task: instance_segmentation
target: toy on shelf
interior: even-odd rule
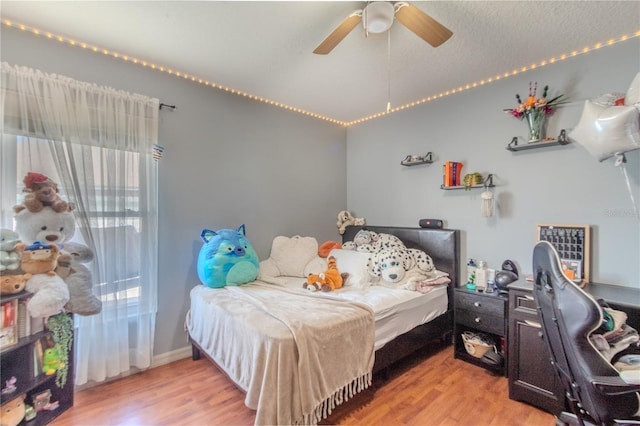
[[[61,362],[61,358],[57,347],[53,346],[55,347],[47,348],[43,351],[43,365],[42,372],[46,375],[52,375],[58,370],[64,367],[64,363]]]
[[[25,395],[21,395],[3,404],[0,408],[0,425],[5,426],[16,426],[20,424],[23,419],[25,415],[25,402],[24,404]]]
[[[15,376],[11,376],[5,383],[6,386],[1,390],[1,394],[3,395],[10,394],[16,391],[17,389],[17,385],[16,387],[17,380]]]
[[[21,268],[32,276],[26,282],[25,289],[34,295],[27,301],[27,309],[32,317],[47,317],[62,311],[63,307],[69,300],[69,291],[64,281],[54,273],[60,251],[56,244],[46,245],[37,242],[28,246],[26,243],[20,243],[15,247],[21,255]]]
[[[358,218],[353,216],[349,211],[344,210],[340,211],[337,217],[337,226],[341,235],[345,233],[346,229],[346,226],[358,226],[365,225],[366,221],[364,218]]]
[[[25,289],[26,283],[33,275],[29,273],[18,275],[4,275],[0,276],[0,295],[8,295],[15,294],[19,293]]]

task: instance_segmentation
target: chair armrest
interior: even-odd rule
[[[631,384],[627,383],[618,376],[595,376],[590,379],[590,382],[602,393],[606,395],[620,395],[637,392],[640,392],[640,384]]]

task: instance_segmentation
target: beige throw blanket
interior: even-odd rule
[[[333,408],[369,386],[374,359],[374,316],[366,305],[324,297],[320,294],[283,288],[259,281],[246,285],[213,290],[200,285],[192,290],[192,309],[188,324],[190,334],[247,394],[245,402],[248,407],[256,409],[256,424],[315,424],[330,414]]]

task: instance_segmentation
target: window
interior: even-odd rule
[[[92,175],[86,182],[90,188],[83,203],[94,238],[95,256],[109,261],[97,263],[102,266],[102,278],[99,283],[94,280],[94,294],[103,302],[103,309],[109,309],[109,304],[126,299],[128,304],[136,303],[140,295],[140,229],[141,223],[139,177],[138,168],[140,153],[120,151],[114,149],[86,146],[82,149],[91,150],[87,161],[91,162]],[[42,139],[24,137],[6,138],[15,142],[15,167],[3,174],[3,179],[13,182],[11,190],[13,197],[8,196],[7,208],[21,203],[24,197],[24,178],[28,172],[36,172],[44,174],[57,183],[60,195],[65,201],[73,202],[72,191],[64,185],[56,169],[49,142]],[[72,240],[89,246],[80,231],[81,223],[76,223],[76,231]],[[8,227],[15,228],[15,223],[10,223]],[[127,250],[117,249],[124,246]],[[90,268],[97,265],[85,265]]]
[[[90,316],[76,316],[76,386],[92,381],[99,382],[136,368],[149,368],[152,359],[157,297],[158,216],[157,205],[157,164],[153,161],[152,148],[158,141],[158,99],[69,78],[3,62],[0,89],[2,115],[0,134],[3,138],[0,149],[2,214],[3,226],[12,225],[13,210],[23,176],[28,171],[40,171],[59,183],[61,195],[78,206],[74,213],[78,225],[74,237],[94,249],[94,258],[90,265],[94,284],[92,292],[103,300],[101,312]],[[21,140],[5,134],[25,136]]]

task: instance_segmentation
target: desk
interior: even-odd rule
[[[542,339],[541,328],[533,296],[533,283],[523,280],[519,280],[509,285],[508,342],[508,360],[509,398],[528,403],[555,414],[564,409],[564,399],[562,386],[549,362],[550,356],[547,348]],[[597,299],[604,299],[611,308],[626,312],[628,316],[627,324],[640,330],[640,288],[633,288],[594,283],[590,283],[583,289]]]
[[[628,316],[627,324],[637,330],[640,330],[640,288],[633,288],[597,283],[590,283],[585,286],[584,290],[593,296],[596,300],[603,299],[611,308],[626,312]]]

